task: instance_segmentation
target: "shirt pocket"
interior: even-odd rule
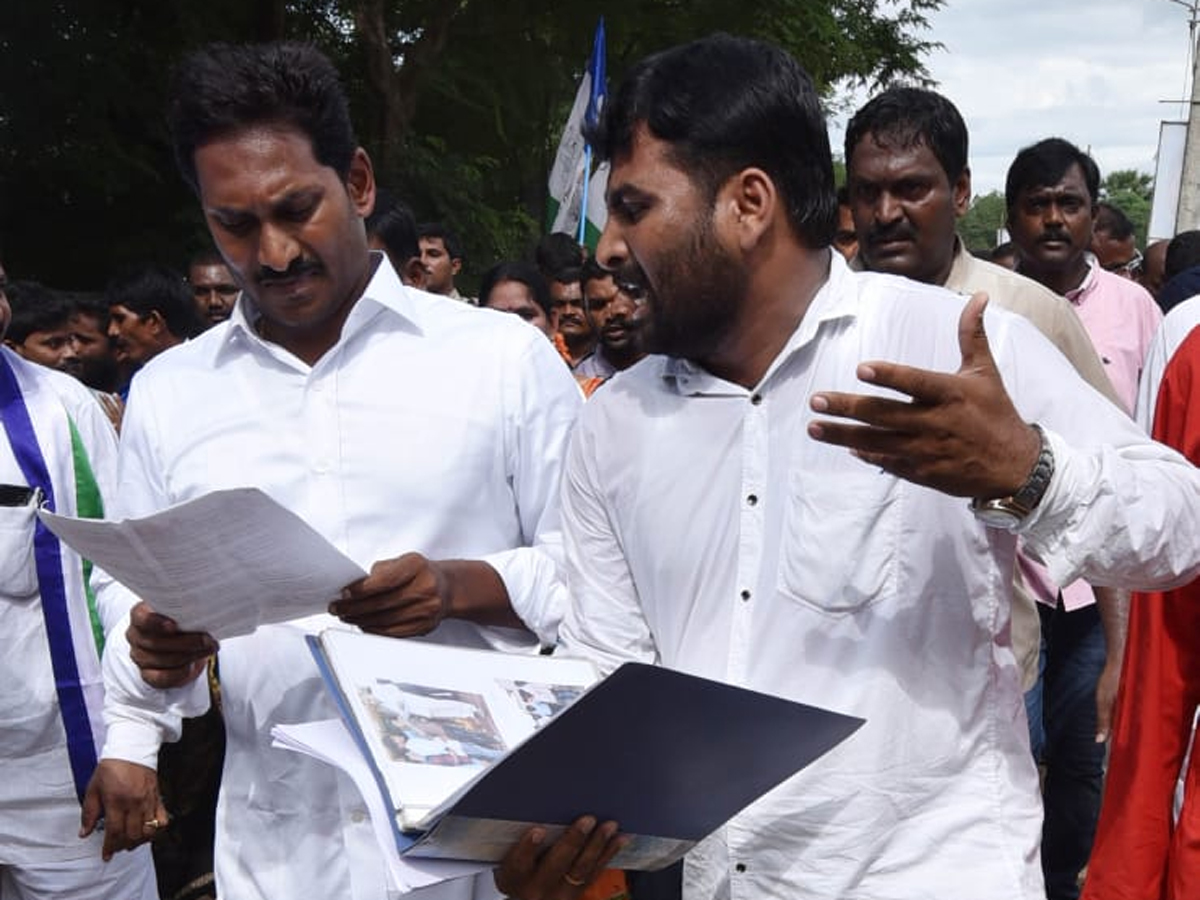
[[[899,548],[901,485],[898,480],[884,476],[848,477],[839,473],[813,474],[791,470],[780,548],[779,591],[794,601],[831,614],[853,613],[879,603],[894,594]]]
[[[26,600],[37,594],[38,586],[34,549],[34,534],[36,522],[36,512],[40,498],[35,494],[32,500],[24,506],[0,506],[0,595],[11,600]]]

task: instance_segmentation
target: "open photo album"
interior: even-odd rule
[[[551,838],[582,814],[615,820],[631,840],[612,864],[620,869],[652,869],[668,865],[750,803],[851,735],[863,720],[652,665],[628,663],[601,680],[590,661],[459,648],[416,640],[400,640],[333,628],[307,640],[355,747],[367,763],[390,824],[391,855],[484,862],[499,861],[529,826],[545,826]],[[277,743],[350,770],[359,760],[340,760],[305,747],[300,730],[276,728]]]

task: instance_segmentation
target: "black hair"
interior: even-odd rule
[[[1135,227],[1123,210],[1107,201],[1102,201],[1096,204],[1096,212],[1093,225],[1094,232],[1101,232],[1110,235],[1114,240],[1121,241],[1127,240],[1135,235]]]
[[[183,275],[164,265],[150,263],[124,268],[107,284],[104,297],[110,307],[122,305],[143,319],[156,311],[161,315],[169,331],[180,340],[201,334],[205,326],[198,316],[188,285]]]
[[[560,269],[548,276],[547,281],[562,284],[572,284],[581,282],[582,272],[582,265],[577,265]]]
[[[579,280],[581,285],[581,289],[589,282],[614,277],[614,273],[610,270],[601,265],[598,261],[593,258],[589,258],[584,261],[581,269],[579,270],[580,274]]]
[[[367,234],[377,236],[383,243],[392,259],[397,260],[400,264],[420,255],[417,227],[411,210],[392,192],[382,188],[377,188],[374,210],[365,220]]]
[[[968,132],[961,115],[952,102],[937,92],[919,87],[897,86],[888,89],[873,98],[854,114],[847,127],[844,142],[845,161],[848,167],[854,150],[863,139],[869,136],[881,143],[903,149],[924,145],[934,154],[951,184],[966,170],[968,163]]]
[[[1192,268],[1200,264],[1200,230],[1188,230],[1179,233],[1173,237],[1167,247],[1164,265],[1164,283],[1185,270]]]
[[[989,254],[989,259],[993,261],[1002,258],[1015,256],[1016,252],[1015,244],[1010,240],[1001,243],[991,250]]]
[[[193,254],[189,259],[188,266],[189,270],[194,267],[218,265],[227,267],[227,263],[218,251],[213,247],[208,247]]]
[[[652,136],[669,144],[672,162],[691,176],[712,198],[728,178],[747,167],[759,167],[772,178],[796,235],[811,247],[824,247],[832,241],[837,215],[832,159],[819,97],[807,73],[789,54],[772,44],[745,38],[719,34],[651,55],[635,66],[607,102],[595,127],[585,129],[585,135],[605,160],[631,153],[635,132],[643,125]]]
[[[1098,167],[1092,157],[1068,141],[1056,137],[1042,140],[1019,151],[1009,168],[1006,178],[1005,193],[1006,205],[1009,211],[1014,209],[1019,194],[1024,190],[1057,185],[1074,164],[1081,168],[1091,201],[1095,203],[1098,199],[1100,175]]]
[[[5,338],[16,344],[23,344],[30,335],[36,332],[53,330],[67,326],[73,309],[69,300],[51,289],[35,281],[11,281],[5,288],[11,310],[11,318]]]
[[[71,315],[81,314],[97,319],[100,331],[106,331],[110,318],[109,305],[103,293],[92,291],[65,291],[60,293],[71,303]]]
[[[551,278],[563,269],[578,268],[585,261],[585,252],[574,236],[563,232],[555,232],[543,236],[537,243],[534,254],[537,267],[544,277]]]
[[[483,275],[480,286],[479,299],[480,306],[486,307],[493,289],[502,282],[513,281],[524,284],[529,288],[534,300],[548,317],[551,313],[551,299],[546,281],[536,267],[526,262],[518,261],[503,261],[493,266]]]
[[[290,41],[255,45],[211,44],[187,56],[174,72],[167,117],[176,159],[185,181],[198,193],[198,182],[194,156],[199,147],[253,126],[276,125],[295,129],[310,139],[315,160],[335,170],[343,180],[347,177],[357,144],[349,113],[348,102],[333,64],[320,51],[309,45]]]
[[[445,225],[439,222],[426,222],[420,224],[417,228],[418,239],[440,239],[451,259],[465,260],[462,246],[456,235],[449,230]]]

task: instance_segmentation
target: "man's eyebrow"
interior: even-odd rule
[[[319,199],[325,195],[325,189],[320,184],[303,187],[297,187],[269,201],[269,208],[276,209],[291,204]],[[243,207],[215,204],[206,208],[208,213],[233,216],[239,216],[248,214],[249,210]]]
[[[325,193],[324,189],[318,185],[293,189],[271,201],[270,208],[274,210],[285,209],[293,206],[312,203],[322,198]]]
[[[222,218],[233,218],[245,216],[251,214],[243,208],[218,205],[205,207],[205,214]]]
[[[637,199],[645,194],[636,186],[629,184],[622,184],[608,191],[607,200],[607,205],[613,207],[622,204],[631,199]]]

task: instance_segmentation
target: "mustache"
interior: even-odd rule
[[[1063,228],[1051,228],[1045,228],[1038,237],[1038,242],[1057,241],[1070,241],[1069,233]]]
[[[914,229],[906,223],[900,222],[884,226],[873,226],[867,231],[866,239],[869,244],[885,243],[898,240],[913,241],[916,237]]]
[[[323,270],[323,266],[315,260],[306,260],[298,258],[291,263],[286,270],[282,271],[261,267],[258,272],[255,279],[260,286],[268,286],[272,284],[285,283],[310,274],[320,274]]]

